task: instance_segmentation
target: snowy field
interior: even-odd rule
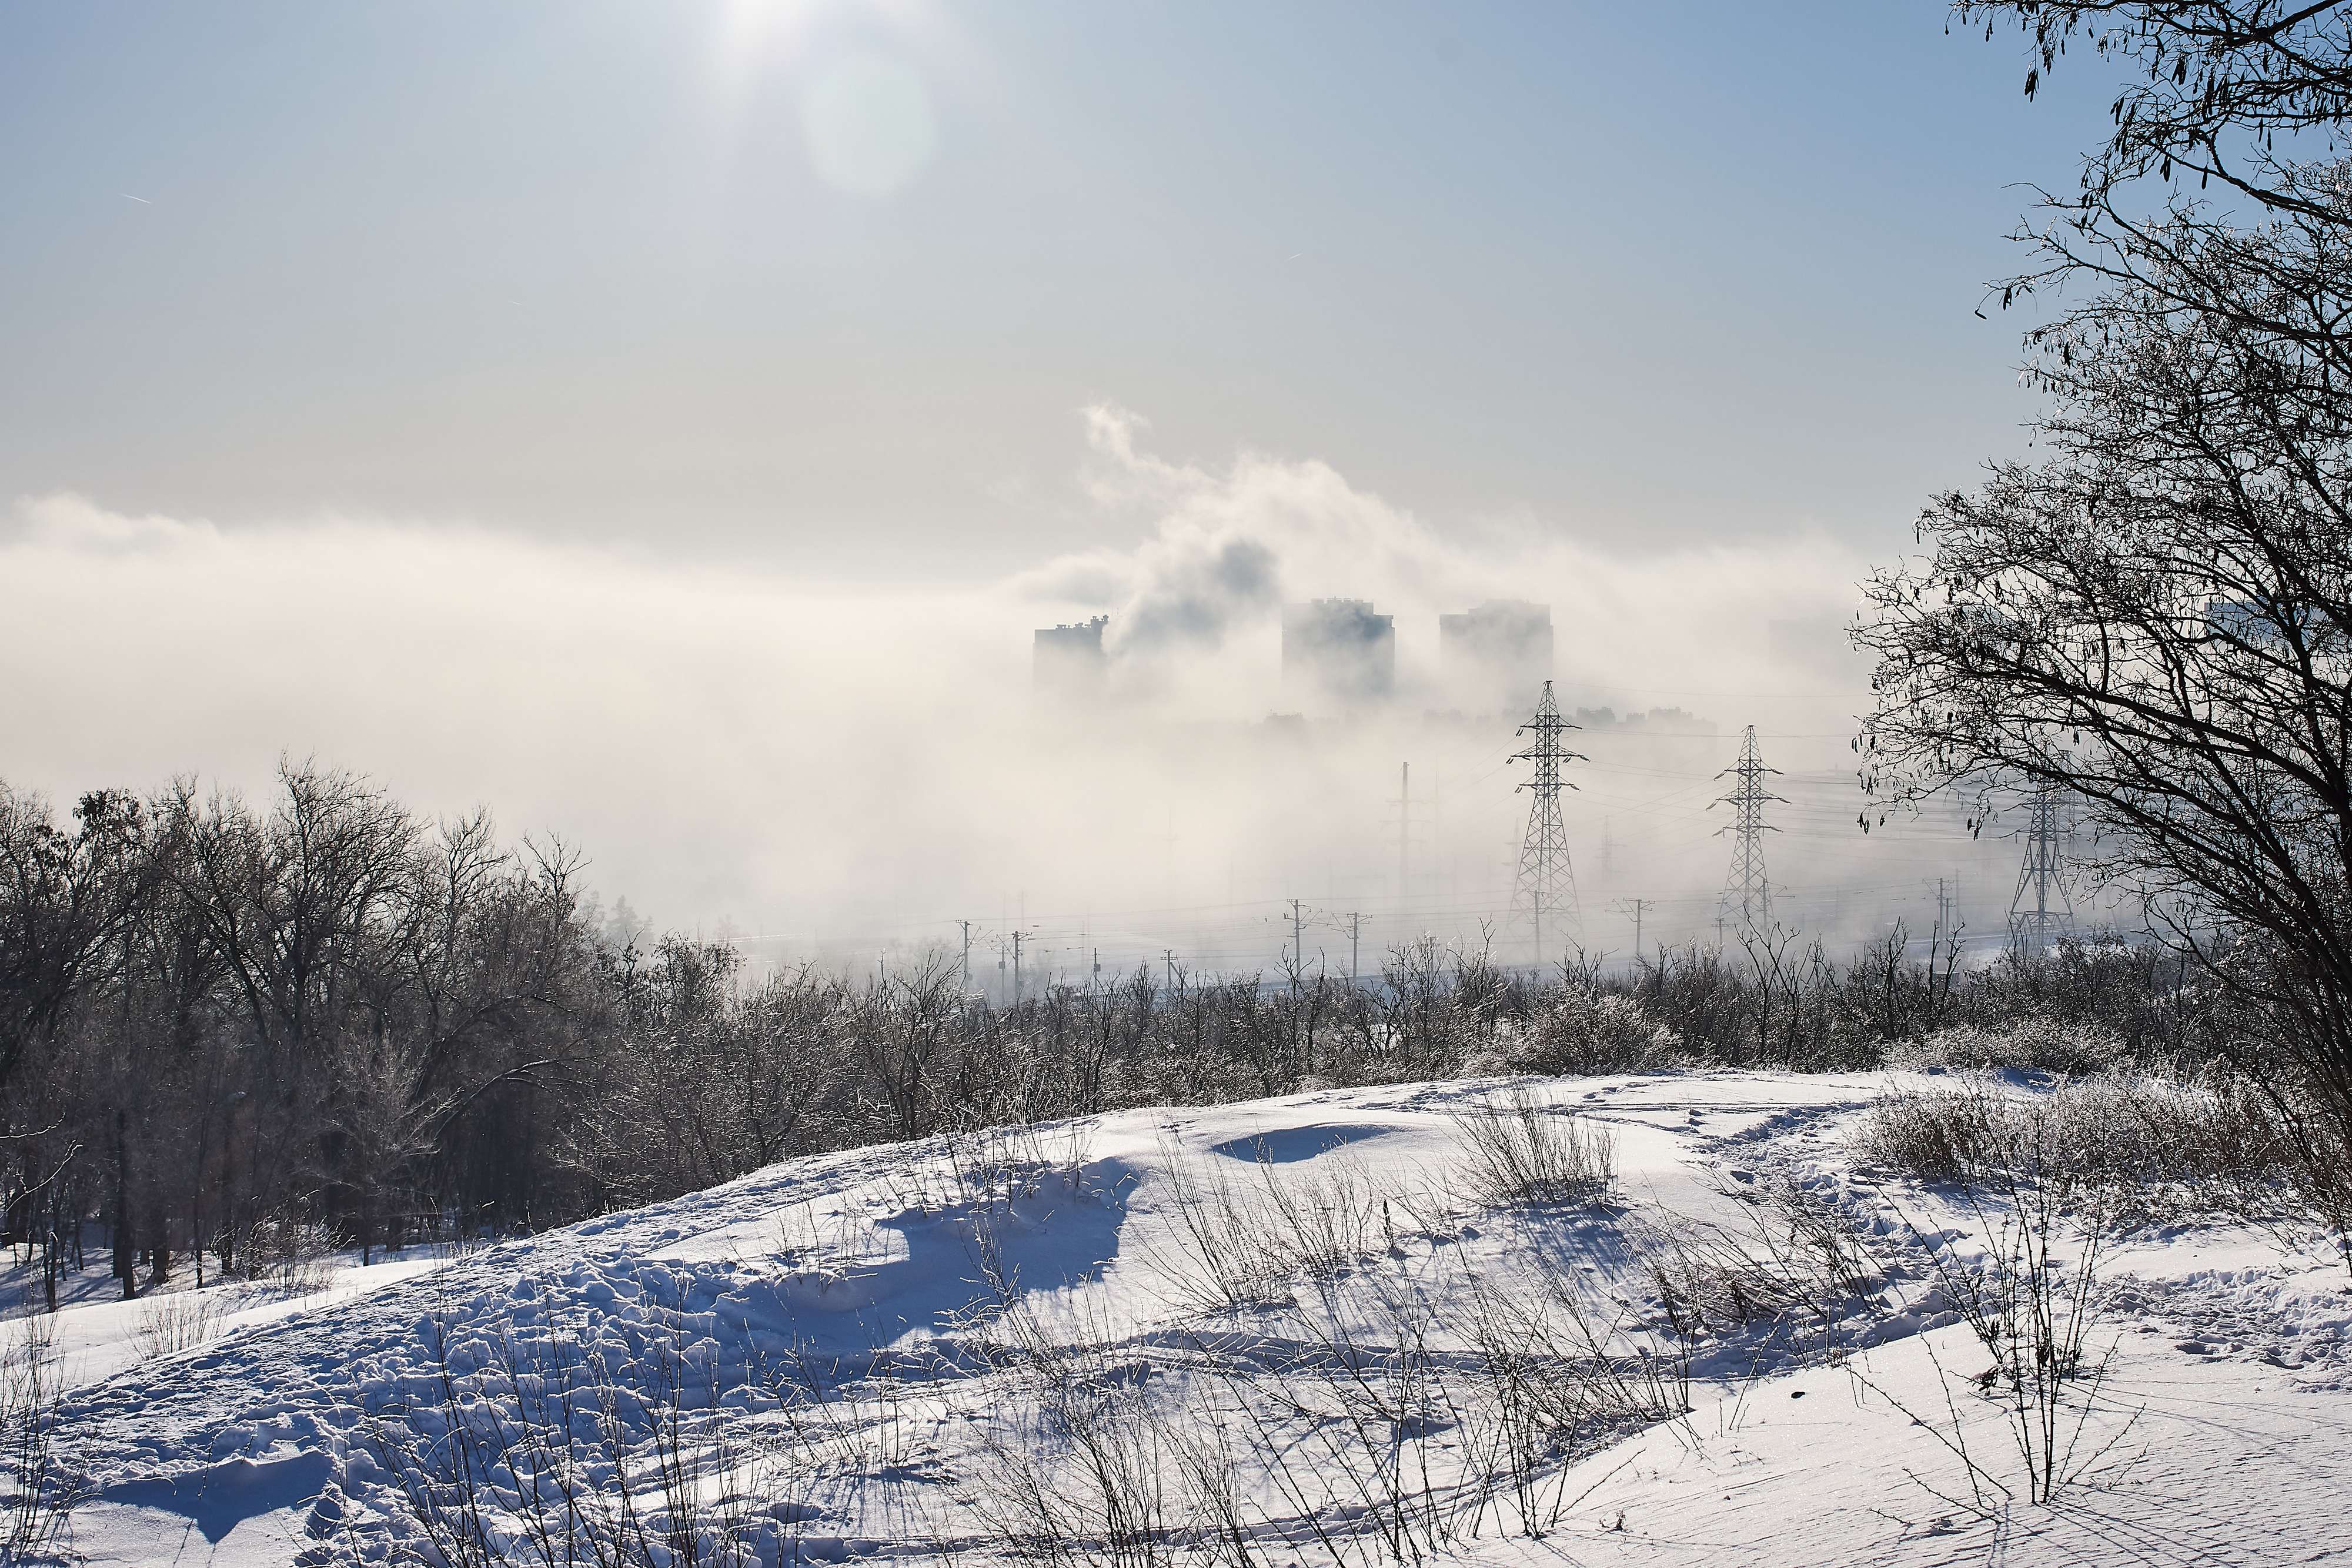
[[[2323,1239],[2276,1225],[2131,1217],[2107,1240],[2080,1305],[2080,1228],[2056,1224],[2049,1299],[2081,1329],[2082,1362],[2046,1414],[2006,1402],[1978,1327],[2020,1234],[2013,1208],[1898,1181],[1856,1159],[1853,1130],[1890,1079],[1724,1072],[1539,1082],[1515,1109],[1505,1085],[1449,1083],[1325,1092],[1207,1110],[1158,1111],[791,1161],[710,1191],[468,1254],[343,1270],[309,1296],[232,1297],[168,1349],[152,1304],[71,1300],[55,1333],[69,1382],[62,1460],[88,1490],[66,1540],[80,1560],[121,1563],[470,1563],[845,1561],[871,1555],[968,1564],[1020,1555],[1068,1563],[2267,1563],[2331,1560],[2352,1547],[2352,1295]]]

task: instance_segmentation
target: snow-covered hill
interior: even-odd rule
[[[315,1304],[275,1312],[185,1352],[132,1362],[122,1310],[70,1307],[61,1336],[98,1371],[69,1396],[65,1457],[93,1493],[73,1516],[70,1546],[92,1563],[264,1563],[370,1560],[562,1562],[568,1542],[646,1542],[649,1562],[726,1547],[733,1561],[1003,1558],[1018,1541],[1063,1562],[1284,1563],[1432,1561],[1706,1563],[2305,1562],[2339,1552],[2352,1485],[2352,1308],[2342,1267],[2272,1230],[2179,1225],[2125,1236],[2108,1254],[2090,1336],[2106,1375],[2076,1381],[2054,1502],[2033,1503],[2006,1411],[1971,1381],[1990,1358],[1949,1300],[1998,1218],[1855,1169],[1845,1137],[1885,1080],[1723,1072],[1537,1083],[1538,1140],[1574,1124],[1613,1141],[1611,1186],[1514,1192],[1481,1159],[1515,1114],[1496,1084],[1435,1084],[1318,1093],[1208,1110],[1157,1111],[795,1160],[710,1191],[485,1250],[428,1270],[394,1267]]]

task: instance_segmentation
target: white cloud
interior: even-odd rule
[[[135,517],[109,511],[79,494],[60,493],[18,499],[12,512],[15,537],[53,549],[116,552],[201,545],[217,540],[217,530],[207,521],[180,519],[155,514]],[[0,538],[6,538],[10,530],[0,528]]]

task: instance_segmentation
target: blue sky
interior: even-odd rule
[[[1242,449],[1321,462],[1439,529],[1520,517],[1607,548],[1774,535],[1812,524],[1873,555],[1901,546],[1921,498],[2021,444],[2015,319],[1973,315],[2026,196],[2018,182],[2063,183],[2102,118],[2085,74],[2028,106],[2016,41],[1952,35],[1929,0],[1417,8],[1381,5],[15,5],[0,16],[0,497],[73,491],[117,511],[205,517],[228,528],[334,513],[637,546],[862,580],[945,578],[1003,570],[1137,529],[1079,486],[1085,406],[1130,408],[1171,460],[1217,464]]]

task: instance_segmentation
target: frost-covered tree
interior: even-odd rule
[[[2023,791],[2060,789],[2099,832],[2101,873],[2134,886],[2175,940],[2252,1007],[2270,1041],[2285,1046],[2342,1128],[2352,1129],[2352,162],[2326,156],[2352,99],[2352,12],[2336,4],[1970,1],[1964,18],[2021,23],[2037,52],[2030,92],[2072,42],[2141,67],[2116,100],[2114,134],[2086,157],[2081,193],[2049,203],[2026,235],[2035,264],[2003,288],[2005,303],[2064,281],[2077,302],[2028,335],[2030,380],[2049,398],[2034,462],[1999,464],[1977,489],[1937,497],[1918,522],[1926,554],[1874,576],[1856,641],[1876,658],[1875,702],[1859,739],[1863,780],[1880,810],[1956,790],[1988,812]],[[2145,182],[2170,184],[2151,203]]]

